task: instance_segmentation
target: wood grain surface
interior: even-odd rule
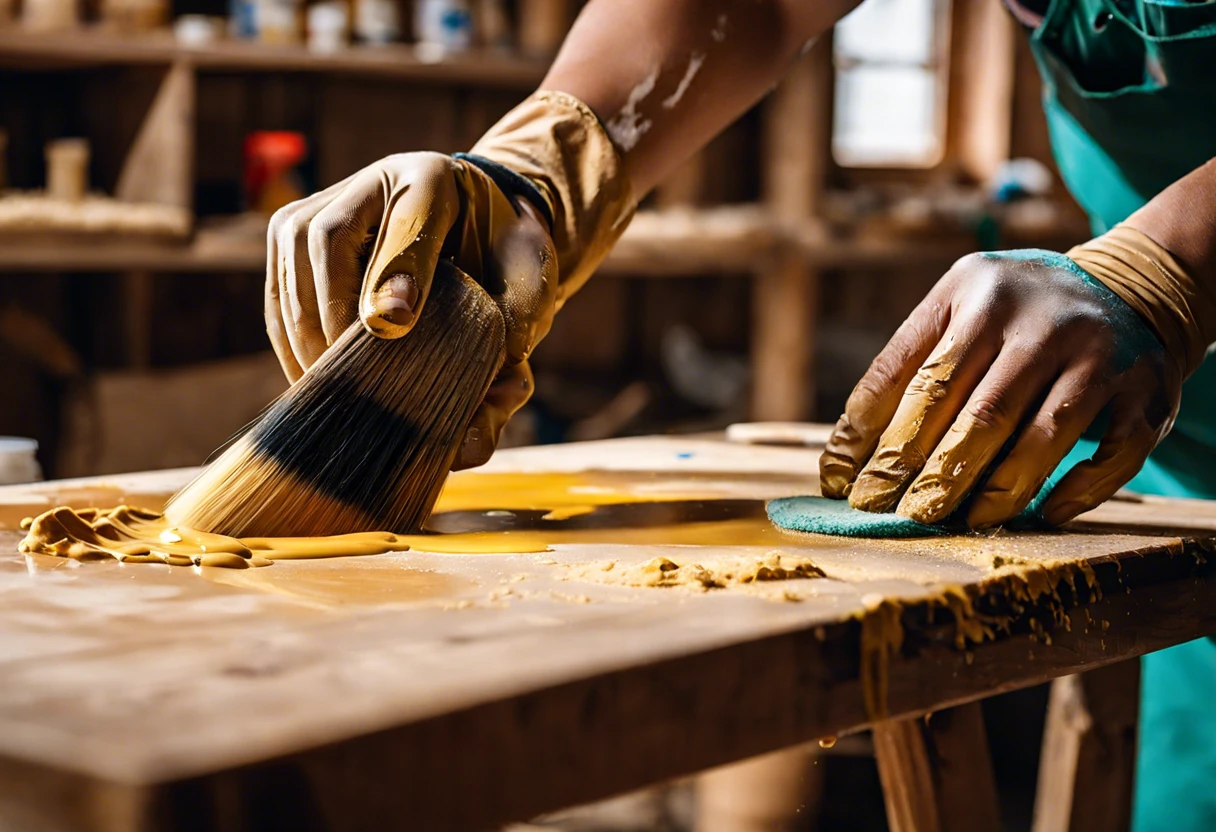
[[[1216,588],[1204,538],[1216,520],[1185,501],[1113,502],[1071,532],[990,534],[931,540],[865,541],[763,532],[752,545],[727,542],[736,522],[760,524],[764,498],[817,491],[815,450],[733,445],[708,439],[642,438],[503,452],[484,470],[461,475],[465,486],[508,473],[612,477],[635,496],[559,523],[569,541],[534,554],[456,555],[416,551],[375,557],[284,562],[246,571],[76,562],[17,554],[18,531],[0,535],[0,828],[77,829],[481,829],[870,724],[861,667],[885,667],[884,717],[915,715],[1094,667],[1216,632]],[[619,586],[579,578],[586,564],[762,556],[772,551],[811,558],[828,577],[716,590]],[[0,522],[58,503],[153,502],[188,480],[189,470],[0,489]],[[1008,625],[979,642],[962,640],[956,606],[964,595],[976,619]],[[519,497],[508,493],[436,518],[500,517]],[[659,510],[679,529],[670,542],[650,525]],[[903,638],[873,642],[895,617]],[[734,518],[714,525],[715,504]],[[1104,527],[1126,520],[1135,534]]]

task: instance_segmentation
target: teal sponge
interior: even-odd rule
[[[852,508],[846,500],[838,500],[815,496],[798,496],[771,500],[767,504],[766,509],[770,520],[779,527],[787,530],[849,537],[872,538],[913,538],[968,533],[969,529],[956,513],[941,524],[927,525],[893,513],[873,513]],[[1029,530],[1048,528],[1040,512],[1053,484],[1049,482],[1020,515],[1005,525],[1008,529]]]
[[[766,507],[769,518],[775,525],[788,530],[851,537],[884,538],[907,538],[935,536],[952,533],[949,528],[923,524],[893,513],[873,513],[852,508],[846,500],[837,500],[813,496],[801,496],[770,500]]]

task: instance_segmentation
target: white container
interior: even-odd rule
[[[346,4],[335,0],[327,0],[310,6],[307,13],[307,43],[310,51],[322,53],[336,52],[346,47],[348,40],[348,16]]]
[[[0,485],[35,482],[42,480],[42,472],[36,457],[38,441],[27,438],[0,436]]]
[[[356,38],[364,44],[381,45],[398,41],[401,36],[401,27],[397,1],[393,0],[354,0],[354,13],[353,28]]]
[[[469,3],[465,0],[418,0],[415,7],[415,33],[419,44],[440,48],[448,52],[458,52],[468,50],[472,43],[472,17]]]
[[[188,48],[199,47],[215,42],[222,36],[224,29],[224,19],[215,17],[202,15],[188,14],[179,16],[174,23],[173,29],[175,37],[178,43]]]

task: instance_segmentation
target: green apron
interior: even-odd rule
[[[1054,152],[1064,183],[1089,214],[1096,234],[1112,227],[1173,182],[1216,156],[1216,0],[1053,0],[1030,39],[1044,82],[1044,104]],[[1133,830],[1139,832],[1213,832],[1216,828],[1216,714],[1210,694],[1216,681],[1216,643],[1206,638],[1145,657]],[[1128,488],[1144,493],[1216,499],[1216,361],[1209,358],[1185,384],[1177,424]],[[1092,455],[1096,443],[1083,439],[1060,468]]]

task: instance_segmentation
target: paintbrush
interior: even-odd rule
[[[505,323],[500,309],[483,289],[455,267],[442,262],[416,326],[404,337],[387,341],[370,334],[356,321],[293,386],[278,398],[165,507],[165,516],[172,525],[239,537],[319,536],[378,530],[404,533],[420,529],[435,504],[468,424],[504,361]]]

